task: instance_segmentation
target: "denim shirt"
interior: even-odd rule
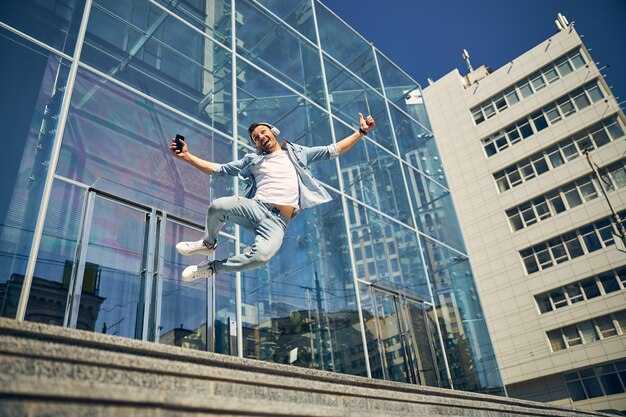
[[[339,153],[335,144],[324,146],[308,147],[292,143],[284,140],[280,146],[287,149],[289,156],[295,167],[298,176],[299,190],[299,209],[303,210],[333,200],[330,195],[313,176],[308,166],[312,163],[321,160],[325,160],[337,157]],[[248,153],[241,159],[224,164],[217,164],[212,174],[216,176],[227,175],[236,176],[247,185],[243,195],[247,198],[253,198],[257,190],[256,182],[251,172],[252,167],[257,164],[263,159],[263,155],[255,153]]]

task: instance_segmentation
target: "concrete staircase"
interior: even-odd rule
[[[0,318],[0,417],[134,416],[146,417],[175,416],[347,416],[369,417],[392,416],[478,416],[482,417],[525,416],[595,416],[602,414],[507,398],[389,382],[244,359],[34,323],[22,322]]]

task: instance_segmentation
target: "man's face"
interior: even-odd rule
[[[251,138],[258,148],[266,152],[270,153],[280,149],[280,147],[276,138],[268,126],[263,125],[259,125],[252,131]]]

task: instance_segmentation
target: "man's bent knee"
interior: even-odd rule
[[[209,214],[215,214],[222,213],[228,211],[232,208],[233,204],[232,199],[236,197],[222,197],[215,200],[209,205],[208,210]]]

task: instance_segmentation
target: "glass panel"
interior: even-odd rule
[[[617,120],[618,119],[612,119],[610,123],[605,121],[603,124],[604,124],[610,133],[612,138],[614,140],[624,135],[624,132],[621,126]]]
[[[541,74],[537,73],[530,76],[531,82],[535,91],[537,91],[543,88],[546,84]]]
[[[594,84],[586,87],[587,94],[588,94],[591,100],[591,102],[596,102],[604,98],[604,95],[598,84]]]
[[[575,51],[573,57],[571,54],[567,54],[570,60],[573,64],[576,69],[577,69],[585,65],[585,60],[580,52],[581,51]]]
[[[0,114],[0,124],[7,140],[13,142],[10,152],[3,152],[0,158],[0,274],[0,293],[6,294],[0,298],[0,316],[14,317],[16,313],[38,213],[52,148],[69,67],[52,54],[16,37],[0,28],[0,48],[5,63],[0,81],[0,97],[11,97],[10,101],[4,100]],[[36,278],[50,279],[45,275]]]
[[[322,81],[319,51],[298,35],[286,28],[282,22],[275,21],[273,17],[263,12],[260,6],[246,1],[236,2],[237,11],[244,23],[237,29],[237,50],[241,55],[272,74],[288,85],[324,107],[326,106],[325,93]]]
[[[533,94],[533,91],[528,81],[527,81],[522,84],[518,85],[518,89],[519,88],[522,95],[525,98]]]
[[[545,313],[548,312],[553,311],[553,308],[551,304],[549,295],[546,293],[544,293],[539,295],[535,296],[535,299],[541,313]]]
[[[344,186],[344,192],[354,198],[376,208],[408,225],[412,225],[412,218],[406,190],[402,176],[400,160],[371,143],[369,137],[361,140],[351,149],[340,157],[340,163]],[[349,135],[354,131],[335,121],[335,131],[338,137],[344,137]]]
[[[405,160],[425,174],[444,186],[447,186],[447,182],[438,150],[436,142],[432,134],[419,124],[392,108],[391,112],[400,153]]]
[[[603,339],[617,335],[617,331],[612,320],[611,316],[604,316],[595,319],[595,322],[601,334]]]
[[[416,233],[354,202],[348,201],[348,210],[353,250],[356,252],[360,251],[363,257],[362,265],[372,265],[357,271],[357,277],[368,282],[377,283],[419,299],[426,300],[430,298]],[[394,267],[394,261],[400,265],[399,269]]]
[[[350,254],[344,224],[344,214],[340,197],[334,195],[333,201],[303,212],[294,218],[290,224],[282,248],[265,268],[242,273],[244,313],[244,355],[251,358],[365,376],[366,372],[353,276],[350,266]],[[246,230],[242,235],[242,240],[247,243],[252,241],[253,235]]]
[[[523,120],[525,121],[519,122],[517,124],[521,134],[524,139],[529,137],[530,136],[534,133],[531,126],[529,121],[527,120]]]
[[[581,282],[581,286],[587,299],[591,299],[600,296],[600,291],[596,282],[595,278],[589,278],[582,281]]]
[[[582,344],[582,340],[581,337],[576,328],[576,326],[572,325],[573,326],[568,326],[562,329],[563,334],[566,340],[568,347],[571,347]]]
[[[560,73],[562,77],[572,72],[574,70],[573,69],[566,57],[563,57],[556,62],[556,64]]]
[[[582,237],[588,252],[592,252],[601,249],[602,245],[596,232],[594,227],[592,226],[587,226],[580,229],[580,233]]]
[[[617,281],[613,272],[612,271],[607,273],[601,274],[598,277],[606,294],[621,290]]]
[[[365,116],[369,113],[376,121],[376,127],[367,137],[395,153],[395,148],[386,106],[383,97],[368,86],[328,59],[324,59],[329,92],[331,96],[332,110],[335,116],[339,117],[352,126],[354,130],[358,129],[358,112]]]
[[[624,388],[617,373],[618,372],[608,372],[600,376],[600,380],[604,389],[605,395],[610,395],[625,392]]]
[[[520,100],[515,88],[512,88],[504,92],[505,95],[509,105],[511,106],[515,104]]]
[[[293,28],[308,38],[311,42],[317,43],[311,3],[309,0],[291,0],[287,1],[281,0],[263,0],[262,5],[266,7],[281,18]]]
[[[375,64],[375,59],[372,46],[352,29],[344,23],[323,5],[316,1],[316,15],[319,28],[321,46],[324,52],[329,54],[339,62],[344,65],[372,87],[382,93],[378,73]],[[327,69],[327,78],[330,84],[331,79]]]
[[[574,97],[574,101],[578,110],[581,110],[585,108],[590,104],[590,100],[589,99],[584,92],[579,92],[581,93]]]
[[[552,352],[557,352],[560,350],[567,349],[567,345],[566,347],[565,342],[563,339],[563,335],[561,334],[561,330],[551,330],[553,331],[548,332],[548,339],[550,342],[550,347],[552,350]]]
[[[77,79],[57,172],[61,175],[149,206],[155,206],[203,225],[209,198],[232,194],[232,178],[223,178],[213,181],[207,175],[199,174],[195,168],[172,157],[169,146],[175,133],[183,133],[191,152],[202,158],[222,163],[227,162],[232,154],[230,142],[159,107],[145,105],[145,101],[109,83],[103,84],[87,73],[81,73]]]
[[[35,270],[25,317],[29,321],[34,321],[57,325],[63,325],[66,311],[66,304],[72,271],[75,264],[76,245],[79,235],[79,230],[82,220],[82,211],[85,200],[85,190],[60,181],[55,181],[52,190]],[[10,316],[16,313],[15,309],[20,292],[14,293],[18,281],[17,277],[13,275],[7,286],[8,299],[3,302],[3,313],[11,312]],[[82,286],[84,296],[81,300],[81,305],[94,305],[99,303],[91,290],[95,283],[89,279],[85,279]]]
[[[461,251],[465,250],[465,246],[454,208],[452,198],[448,190],[410,167],[404,165],[406,175],[409,186],[409,193],[412,199],[413,206],[420,231]]]
[[[534,126],[536,131],[538,132],[548,127],[547,121],[546,121],[545,117],[542,112],[537,112],[530,117],[532,117]]]
[[[401,382],[412,382],[412,378],[411,365],[407,356],[406,346],[402,335],[403,331],[400,322],[401,318],[397,309],[395,298],[390,294],[383,291],[374,291],[377,308],[376,310],[380,332],[380,338],[383,347],[386,360],[387,373],[389,380]]]
[[[232,133],[232,93],[231,60],[229,52],[161,9],[144,0],[137,0],[130,6],[120,0],[111,1],[97,0],[92,9],[81,58],[86,63],[187,114],[195,117],[226,133]],[[93,91],[86,93],[85,102],[99,89],[93,86]],[[196,23],[202,31],[204,25]]]
[[[408,343],[413,363],[414,371],[417,375],[417,383],[430,386],[440,386],[438,379],[438,369],[436,357],[433,353],[433,343],[438,343],[438,337],[432,333],[425,312],[429,308],[424,305],[407,299],[402,299],[401,304],[405,310],[407,322],[406,324]]]
[[[0,21],[21,31],[69,55],[73,55],[76,42],[76,38],[82,18],[85,1],[81,0],[72,1],[56,0],[43,1],[37,0],[3,0],[0,6]],[[16,64],[15,61],[6,60],[5,62]],[[8,50],[2,47],[3,53]],[[16,66],[20,69],[25,67]],[[20,84],[24,83],[23,78]]]
[[[382,347],[379,341],[381,339],[380,334],[378,320],[372,297],[372,291],[369,286],[359,283],[362,311],[369,356],[371,374],[373,378],[381,379],[385,379],[386,361]]]
[[[170,0],[156,0],[157,2],[166,7],[175,14],[189,22],[193,26],[203,32],[220,42],[226,46],[230,46],[231,39],[230,35],[231,29],[231,4],[230,0],[213,0],[208,4],[204,0],[184,1],[174,2]],[[146,18],[146,14],[150,15],[157,11],[153,9],[148,10],[143,2],[134,1],[132,6],[127,6],[128,2],[121,0],[115,0],[115,6],[107,6],[107,7],[116,9],[132,7],[132,12],[128,11],[121,16],[130,16],[130,20],[134,23],[141,25]],[[107,4],[113,4],[113,1],[107,0]],[[104,3],[104,1],[98,1],[98,3]],[[237,30],[241,30],[239,26]]]
[[[577,324],[576,326],[582,335],[583,343],[587,344],[600,340],[595,330],[593,323],[589,321],[585,321]]]
[[[203,232],[178,223],[168,221],[166,224],[164,240],[163,267],[161,274],[162,283],[160,321],[157,325],[159,330],[159,343],[199,350],[214,350],[207,345],[207,293],[207,280],[198,280],[192,283],[185,283],[181,281],[180,274],[186,266],[203,262],[207,258],[201,255],[195,255],[191,257],[183,257],[174,249],[177,242],[198,240],[203,236]],[[216,257],[220,259],[221,252],[228,250],[230,245],[220,242]]]
[[[559,76],[557,72],[555,67],[551,64],[549,67],[542,70],[543,74],[545,77],[548,83],[550,83],[559,78]]]
[[[414,103],[421,100],[421,93],[419,85],[388,59],[377,51],[377,57],[379,65],[387,99],[391,101],[404,110],[408,112]]]
[[[143,301],[142,286],[144,262],[144,247],[147,237],[146,212],[118,204],[106,198],[96,197],[85,260],[84,280],[90,283],[87,291],[83,291],[76,328],[95,332],[131,338],[141,338],[143,322]],[[84,301],[83,297],[88,298],[89,302]]]
[[[585,391],[581,382],[577,380],[578,381],[571,382],[567,382],[567,387],[572,401],[578,401],[583,400],[588,398],[586,395]]]
[[[433,288],[434,299],[444,345],[455,389],[497,393],[501,384],[489,336],[475,285],[471,267],[468,259],[430,239],[422,237],[421,239]]]
[[[581,379],[588,397],[591,398],[599,397],[604,395],[598,380],[595,375],[590,377]]]

